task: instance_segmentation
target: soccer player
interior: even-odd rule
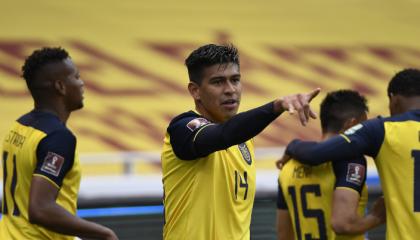
[[[283,168],[279,176],[279,186],[277,207],[278,239],[318,239],[343,239],[364,240],[364,232],[382,223],[385,219],[385,209],[380,202],[376,203],[372,213],[363,217],[367,201],[367,188],[365,184],[366,170],[366,161],[364,157],[360,157],[347,161],[328,162],[317,166],[304,165],[295,160],[289,161]],[[357,92],[349,90],[340,90],[334,92],[330,92],[321,103],[320,116],[323,139],[327,139],[340,133],[352,126],[366,120],[368,108],[365,98]],[[336,234],[351,234],[351,236],[341,236]]]
[[[364,154],[374,157],[380,177],[385,200],[387,229],[386,235],[388,239],[401,239],[410,240],[419,239],[420,219],[420,69],[406,69],[396,74],[390,81],[388,86],[389,106],[391,117],[373,119],[352,127],[343,134],[319,143],[313,142],[304,142],[297,140],[291,141],[286,150],[286,154],[306,164],[320,164],[326,161],[341,161],[358,157]]]
[[[241,98],[241,79],[239,58],[237,49],[231,45],[225,46],[210,44],[201,47],[193,51],[186,60],[190,81],[188,85],[188,89],[195,103],[195,111],[190,111],[180,114],[171,121],[167,129],[162,154],[162,163],[164,194],[165,222],[163,234],[164,239],[216,240],[242,240],[251,239],[249,230],[255,191],[255,166],[254,149],[252,139],[284,111],[297,111],[303,125],[307,123],[309,117],[315,117],[308,104],[312,98],[318,94],[319,88],[307,94],[296,94],[277,99],[260,107],[241,113],[237,114]]]
[[[112,230],[103,226],[76,217],[77,198],[81,175],[81,167],[76,153],[77,143],[76,138],[66,126],[70,113],[83,107],[83,82],[76,67],[67,52],[61,48],[43,48],[33,52],[26,60],[22,69],[28,88],[34,100],[34,109],[14,122],[3,142],[2,156],[3,176],[3,185],[2,218],[0,222],[0,239],[19,239],[60,240],[75,239],[72,236],[94,239],[114,240],[118,239]]]

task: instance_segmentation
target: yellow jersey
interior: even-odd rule
[[[358,207],[358,214],[363,217],[366,206],[368,195],[365,183],[366,169],[366,162],[364,158],[360,158],[349,162],[342,161],[330,162],[315,166],[304,165],[293,159],[288,162],[281,171],[279,175],[279,185],[277,205],[278,209],[288,209],[292,222],[295,235],[295,239],[300,240],[304,239],[337,240],[365,240],[364,235],[336,235],[331,226],[331,220],[333,196],[335,188],[345,188],[351,191],[357,191],[360,195],[360,199]]]
[[[43,227],[29,222],[28,214],[30,187],[33,176],[38,176],[47,180],[56,187],[60,189],[56,200],[57,204],[61,206],[72,214],[76,213],[78,193],[81,175],[79,160],[76,155],[76,138],[56,116],[52,114],[34,110],[18,119],[13,125],[3,141],[2,150],[3,185],[2,216],[0,223],[0,239],[34,239],[69,240],[75,238],[53,232]]]
[[[420,110],[412,110],[402,114],[384,118],[373,119],[354,126],[339,136],[331,138],[321,143],[305,142],[294,140],[287,146],[286,153],[300,161],[309,164],[319,164],[328,159],[332,161],[340,161],[344,158],[351,158],[363,155],[368,155],[374,158],[379,174],[386,207],[386,238],[392,240],[414,240],[419,239],[420,221]]]
[[[190,111],[175,118],[170,124],[165,136],[162,157],[162,168],[163,174],[165,221],[163,236],[165,240],[178,239],[204,240],[208,239],[217,240],[250,240],[250,234],[249,230],[255,193],[255,185],[256,175],[254,157],[254,149],[252,140],[196,158],[191,157],[189,160],[181,159],[174,149],[178,149],[189,152],[184,143],[188,141],[193,141],[197,134],[211,123],[194,112]]]

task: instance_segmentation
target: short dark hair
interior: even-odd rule
[[[391,80],[389,83],[387,93],[388,91],[388,96],[393,95],[401,95],[406,97],[419,96],[420,96],[420,70],[416,69],[404,69],[396,74]]]
[[[356,91],[350,90],[339,90],[337,91],[329,92],[322,102],[320,108],[320,113],[321,125],[323,133],[330,132],[337,133],[343,128],[346,121],[352,118],[359,118],[368,111],[367,101],[365,97],[361,95]]]
[[[185,65],[187,66],[190,82],[191,81],[201,85],[202,76],[202,72],[204,68],[217,64],[234,63],[240,66],[239,59],[238,49],[231,44],[227,45],[221,45],[209,44],[200,47],[192,52],[185,61]]]
[[[67,51],[60,47],[55,47],[51,48],[49,47],[45,47],[40,49],[35,50],[31,55],[27,57],[23,66],[22,67],[22,76],[26,81],[28,88],[32,93],[33,88],[36,87],[36,76],[40,69],[41,69],[48,64],[62,61],[70,57]]]

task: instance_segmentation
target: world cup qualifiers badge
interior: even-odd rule
[[[361,186],[364,180],[365,176],[365,166],[364,166],[360,164],[353,163],[349,163],[348,166],[348,170],[346,178],[346,181],[357,185],[360,186]]]

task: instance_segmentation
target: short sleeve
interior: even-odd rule
[[[277,209],[282,209],[286,210],[288,209],[286,201],[284,197],[280,183],[280,179],[278,182],[278,186],[277,203]]]
[[[36,154],[37,156],[37,161],[35,171],[34,169],[34,174],[43,176],[47,178],[53,182],[59,187],[61,187],[63,180],[68,172],[72,167],[74,162],[74,158],[76,145],[76,139],[74,135],[67,129],[55,131],[43,138],[38,145]]]
[[[186,160],[190,160],[194,159],[198,157],[194,147],[194,139],[198,132],[202,130],[205,127],[211,124],[208,120],[197,115],[192,117],[191,115],[183,118],[176,119],[172,121],[168,128],[168,132],[170,136],[170,141],[175,154],[181,159]]]
[[[335,188],[344,187],[352,189],[357,191],[360,195],[366,180],[366,176],[367,168],[366,160],[363,156],[359,158],[356,158],[349,161],[344,160],[342,161],[335,161],[331,164],[333,164],[334,173],[336,177]]]
[[[369,120],[357,125],[356,125],[349,129],[345,131],[343,137],[350,142],[359,153],[368,155],[375,158],[379,151],[384,139],[384,126],[382,118],[377,118],[375,119]]]

